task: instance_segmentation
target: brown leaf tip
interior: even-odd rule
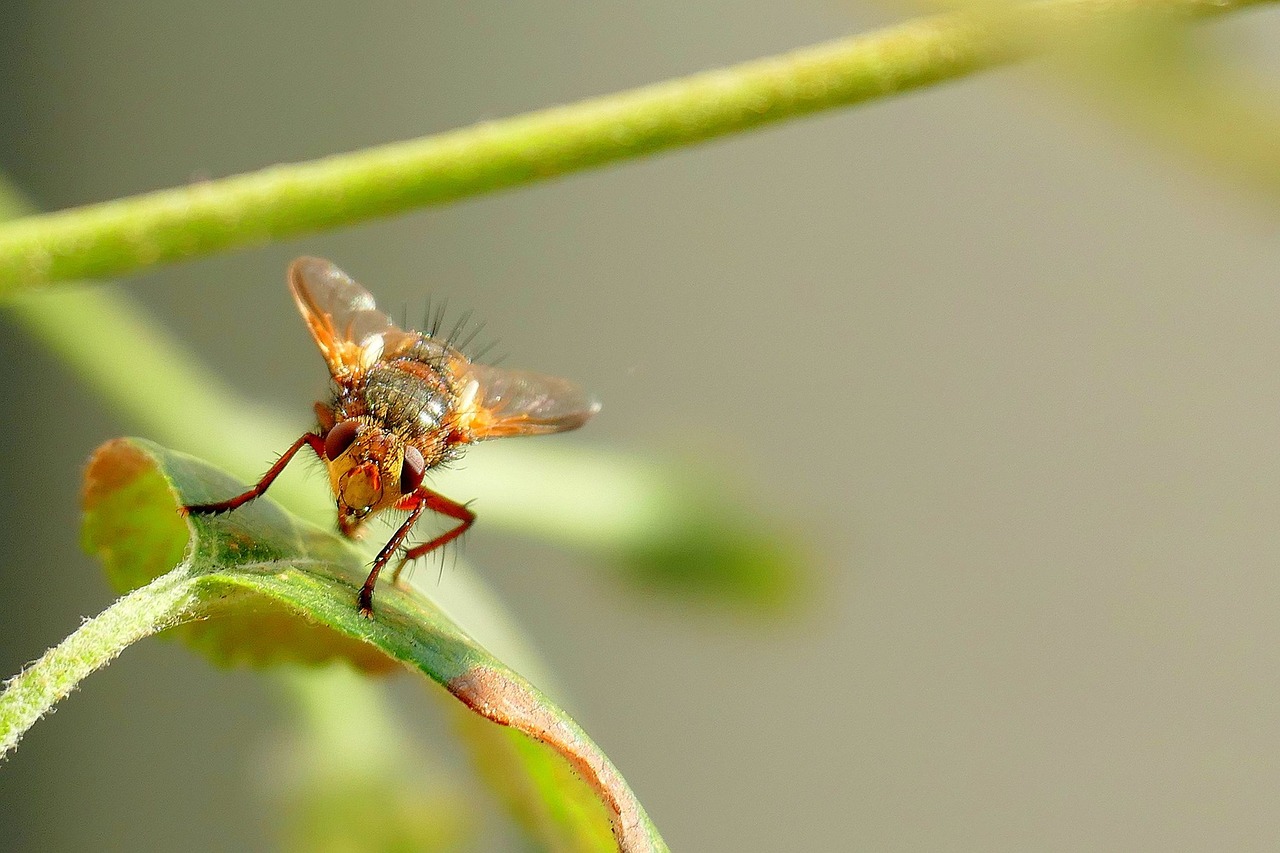
[[[498,724],[512,727],[550,746],[562,755],[576,772],[594,789],[609,811],[613,832],[621,851],[648,851],[654,849],[641,818],[639,804],[616,769],[598,748],[565,720],[559,711],[537,695],[527,683],[513,674],[485,666],[474,666],[448,682],[447,688],[472,710]]]
[[[127,438],[115,438],[96,448],[87,465],[81,494],[82,508],[87,511],[93,510],[104,497],[114,493],[154,467],[154,460]]]

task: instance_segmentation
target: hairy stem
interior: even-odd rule
[[[134,642],[181,622],[196,598],[193,581],[184,565],[123,596],[98,616],[87,620],[59,645],[51,649],[5,684],[0,696],[0,759],[14,748],[24,733],[58,701],[67,696],[81,680],[108,663]]]
[[[1195,17],[1244,7],[1267,0],[1045,0],[1003,8],[1000,14],[954,14],[928,18],[768,58],[556,108],[381,147],[24,219],[0,227],[0,294],[48,282],[118,275],[162,263],[350,224],[692,144],[774,122],[896,94],[1000,65],[1053,45],[1052,31],[1143,9]]]

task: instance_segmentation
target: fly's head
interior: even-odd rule
[[[422,453],[393,432],[365,418],[351,418],[337,423],[329,429],[325,439],[325,458],[336,503],[339,529],[347,536],[354,536],[366,519],[384,510],[394,507],[417,490],[421,484],[426,466]]]

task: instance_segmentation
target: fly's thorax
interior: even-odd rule
[[[389,429],[412,441],[427,439],[450,426],[456,405],[456,399],[449,379],[444,372],[431,364],[411,359],[398,360],[376,365],[366,373],[362,388],[367,414]]]

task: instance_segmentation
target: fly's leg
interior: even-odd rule
[[[184,515],[220,514],[234,510],[264,494],[268,488],[302,447],[309,446],[320,458],[324,459],[324,437],[308,432],[294,442],[256,484],[244,493],[224,501],[204,504],[185,505],[180,511]]]
[[[404,507],[410,510],[409,515],[378,554],[366,579],[358,595],[358,606],[360,614],[368,618],[372,618],[372,598],[375,584],[379,574],[404,541],[413,525],[427,508],[426,500],[419,500],[411,507]]]
[[[401,573],[406,565],[416,559],[460,537],[476,521],[476,515],[467,505],[458,503],[431,491],[427,498],[428,508],[459,521],[458,525],[427,542],[416,546],[406,551],[393,574],[393,582],[399,584]]]
[[[370,616],[372,612],[372,594],[377,577],[406,537],[410,529],[424,511],[428,509],[457,520],[460,524],[427,542],[408,549],[402,557],[394,573],[393,581],[398,583],[401,571],[407,563],[454,540],[469,528],[476,519],[475,514],[466,506],[421,486],[415,496],[415,505],[401,507],[410,510],[410,515],[380,552],[359,595],[359,607],[363,615]]]

